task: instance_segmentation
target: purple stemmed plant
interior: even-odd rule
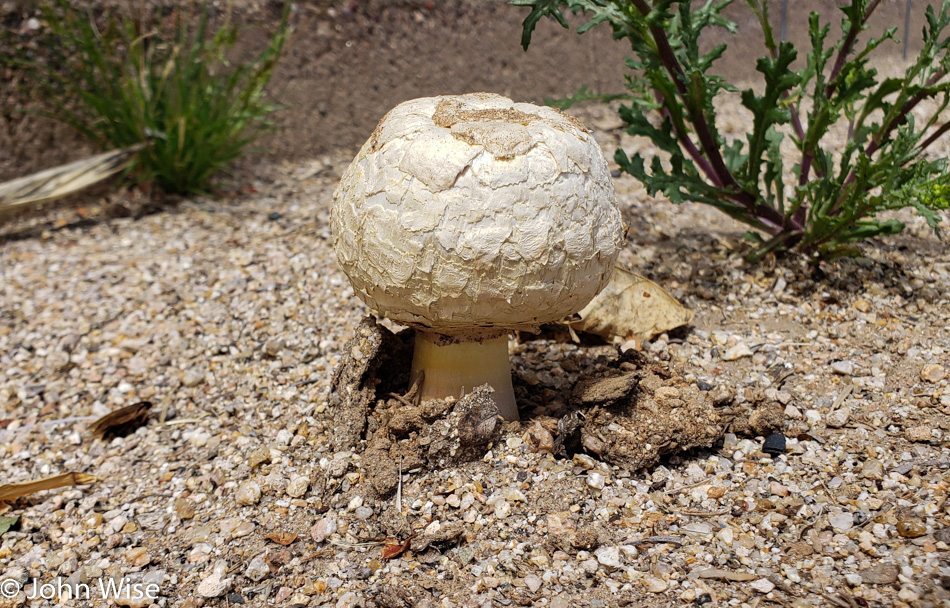
[[[766,55],[758,59],[755,67],[765,80],[761,95],[750,89],[741,92],[741,102],[754,116],[747,137],[727,142],[716,129],[715,97],[738,89],[709,70],[726,48],[725,43],[703,53],[698,41],[705,28],[721,27],[734,34],[737,26],[721,14],[731,0],[708,0],[703,6],[684,0],[515,0],[511,4],[532,8],[524,22],[522,44],[527,49],[537,22],[548,16],[568,28],[561,6],[591,18],[577,30],[582,33],[604,22],[612,28],[615,38],[628,40],[634,55],[625,62],[634,73],[627,77],[627,94],[596,95],[583,88],[572,97],[555,103],[564,109],[577,101],[624,99],[619,112],[629,134],[648,137],[660,152],[648,166],[638,153],[631,158],[620,148],[614,156],[622,170],[643,182],[651,195],[662,193],[673,202],[691,201],[710,204],[755,229],[746,235],[755,245],[752,260],[768,252],[796,250],[812,257],[826,259],[854,253],[856,241],[900,232],[905,224],[895,219],[882,219],[881,212],[912,206],[936,232],[950,195],[947,159],[928,157],[927,150],[950,126],[941,116],[950,101],[948,39],[943,33],[950,20],[948,0],[936,11],[928,5],[921,51],[902,77],[881,79],[869,63],[872,54],[884,41],[894,41],[895,27],[859,45],[860,36],[881,0],[853,0],[844,7],[840,40],[828,44],[829,24],[822,25],[816,13],[809,15],[810,49],[801,68],[791,69],[799,53],[791,43],[775,41],[765,0],[745,0],[763,28]],[[832,150],[822,138],[837,125],[848,126],[844,149]],[[781,150],[783,138],[790,137],[799,153],[798,163],[786,171]],[[925,101],[935,102],[923,120],[913,113]]]

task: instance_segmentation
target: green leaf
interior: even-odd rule
[[[20,515],[14,516],[0,516],[0,538],[8,531],[13,528],[18,524],[20,520]]]

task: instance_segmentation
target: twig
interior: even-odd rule
[[[398,481],[397,488],[395,496],[395,506],[397,514],[401,514],[402,510],[402,466],[403,460],[401,455],[398,470]]]
[[[854,384],[848,384],[836,397],[831,407],[830,411],[835,411],[848,396],[850,396],[854,389]]]
[[[681,515],[701,517],[708,517],[724,515],[730,513],[731,509],[725,509],[717,511],[711,511],[691,510],[685,509],[683,510],[674,510],[673,512]]]
[[[663,535],[657,535],[644,538],[630,543],[635,546],[643,544],[660,544],[667,543],[679,545],[683,545],[685,541],[679,537]]]

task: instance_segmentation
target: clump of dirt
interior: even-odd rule
[[[760,398],[737,403],[733,392],[708,391],[676,374],[656,366],[647,367],[636,357],[616,353],[612,358],[596,357],[601,364],[575,374],[563,390],[567,411],[555,416],[541,414],[508,426],[508,430],[521,432],[519,425],[525,425],[524,438],[532,447],[566,458],[582,451],[631,471],[655,465],[664,457],[699,448],[711,448],[727,433],[760,435],[783,428],[784,418],[781,406]],[[480,458],[500,437],[506,425],[501,419],[489,385],[481,386],[459,399],[417,401],[417,386],[407,386],[413,334],[411,328],[394,334],[371,317],[363,319],[353,339],[345,346],[331,385],[329,404],[335,418],[335,447],[339,450],[361,450],[369,484],[378,497],[391,496],[397,487],[400,465],[403,471],[421,468],[437,470]]]

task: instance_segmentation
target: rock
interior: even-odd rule
[[[921,426],[916,426],[905,428],[905,436],[909,441],[918,442],[929,442],[933,440],[932,429],[930,426],[920,425]]]
[[[835,531],[841,533],[846,532],[852,528],[854,524],[853,515],[849,512],[843,512],[829,517],[829,522]]]
[[[752,582],[748,585],[756,591],[760,593],[765,594],[769,593],[775,589],[775,584],[766,578],[762,578]]]
[[[184,373],[182,377],[182,385],[186,387],[193,387],[203,383],[206,379],[207,374],[204,369],[192,368]]]
[[[884,476],[884,468],[882,462],[876,459],[869,459],[863,464],[861,471],[861,475],[863,478],[875,480],[882,480]]]
[[[190,519],[194,517],[195,513],[195,505],[191,500],[184,498],[174,500],[173,507],[177,515],[182,519]]]
[[[831,428],[840,428],[846,425],[850,419],[851,413],[851,407],[845,406],[831,412],[825,418],[826,425]]]
[[[869,567],[858,572],[863,584],[884,585],[888,585],[897,582],[900,572],[900,568],[897,564],[891,563],[877,564]]]
[[[937,383],[947,377],[947,370],[942,366],[938,364],[928,364],[923,366],[920,375],[921,380],[932,383]]]
[[[586,483],[590,488],[598,490],[602,490],[605,486],[606,480],[605,476],[601,473],[596,471],[592,471],[588,473]]]
[[[907,518],[898,522],[896,527],[899,535],[906,538],[917,538],[926,534],[927,532],[927,528],[923,521],[916,518]]]
[[[621,564],[619,547],[615,546],[606,546],[600,548],[595,551],[595,556],[598,562],[609,570],[620,568]]]
[[[835,361],[830,364],[831,369],[835,374],[847,376],[852,376],[854,372],[854,363],[850,360],[844,360],[840,361]]]
[[[245,571],[245,576],[254,582],[258,582],[267,577],[270,573],[270,568],[261,556],[257,556],[250,561]]]
[[[140,568],[146,566],[151,561],[151,557],[145,549],[141,547],[134,547],[125,552],[125,559],[131,563],[132,565]]]
[[[329,536],[336,532],[337,528],[337,520],[334,518],[323,518],[310,529],[311,536],[315,542],[320,543],[324,542]]]
[[[230,589],[233,579],[224,577],[227,572],[227,564],[224,560],[216,562],[214,566],[211,574],[202,580],[197,587],[197,592],[201,597],[210,598],[219,597],[223,595]]]
[[[538,576],[532,573],[524,577],[524,581],[529,590],[533,593],[537,592],[543,583],[542,579]]]
[[[252,451],[248,458],[248,465],[251,469],[255,469],[264,464],[271,463],[271,454],[269,448],[262,446]]]
[[[781,433],[777,432],[769,435],[763,443],[762,451],[767,454],[774,456],[784,453],[786,450],[786,437]]]
[[[550,604],[551,608],[570,608],[570,602],[566,599],[560,596],[557,596],[552,599]]]
[[[794,405],[789,405],[785,407],[785,414],[787,418],[792,419],[802,419],[803,415],[802,411]]]
[[[309,488],[310,480],[305,476],[299,475],[293,477],[288,484],[286,489],[286,493],[293,498],[299,498],[305,495]]]
[[[789,495],[789,488],[776,481],[772,481],[770,484],[770,493],[773,495],[784,497]]]
[[[655,576],[646,576],[641,579],[641,582],[646,590],[651,593],[663,593],[668,587],[667,582],[660,578]]]
[[[950,527],[945,527],[935,532],[934,535],[935,540],[939,542],[943,542],[950,545]]]
[[[726,350],[722,357],[723,361],[731,361],[746,357],[752,356],[753,352],[747,344],[743,342],[739,342]]]
[[[235,493],[235,500],[238,504],[247,506],[257,504],[261,497],[262,492],[260,486],[256,482],[247,480],[241,483],[238,487]]]

